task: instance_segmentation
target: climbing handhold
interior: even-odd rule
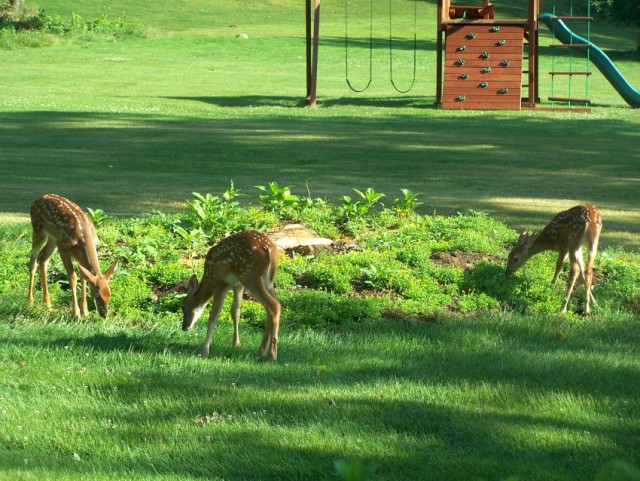
[[[500,64],[500,65],[505,67],[509,66],[511,62],[510,61],[505,59],[506,60],[503,60]]]
[[[476,36],[476,34],[472,32],[471,32],[466,35],[466,37],[469,39],[474,39]]]
[[[500,31],[500,27],[498,26],[493,26],[490,31],[493,32],[498,32]]]
[[[457,64],[455,65],[461,66],[465,64],[465,63],[464,59],[458,59],[455,63]]]
[[[491,72],[491,67],[488,66],[486,67],[482,70],[483,73],[487,73]]]
[[[456,99],[456,101],[461,102],[465,100],[466,98],[466,96],[464,95],[459,95]]]
[[[488,59],[490,56],[490,54],[486,51],[481,54],[481,58],[486,59]]]
[[[469,75],[466,73],[464,73],[459,76],[459,79],[464,80],[468,79]]]
[[[499,46],[501,46],[506,45],[507,41],[503,39],[503,40],[498,41],[497,44]]]
[[[457,51],[462,51],[466,50],[467,47],[464,45],[460,45],[457,49]]]
[[[509,92],[509,89],[507,88],[501,88],[498,92],[501,94],[505,94]]]
[[[488,86],[488,82],[484,81],[479,84],[479,87],[484,88],[486,88]]]

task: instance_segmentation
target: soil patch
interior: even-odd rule
[[[470,269],[474,267],[476,263],[482,260],[488,260],[496,263],[500,263],[498,257],[487,254],[483,254],[455,251],[449,252],[436,252],[431,256],[431,260],[438,266],[452,266],[464,269]]]
[[[381,311],[382,317],[392,320],[401,321],[405,321],[415,323],[434,323],[438,322],[438,315],[435,313],[423,314],[425,313],[408,313],[400,309],[386,309]]]

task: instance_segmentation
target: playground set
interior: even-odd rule
[[[590,64],[595,65],[621,96],[631,107],[640,108],[640,92],[631,86],[605,53],[590,41],[591,6],[587,0],[586,14],[574,15],[573,0],[569,0],[567,14],[557,14],[555,0],[551,13],[539,13],[539,0],[528,0],[527,18],[496,18],[494,4],[487,0],[482,0],[482,5],[454,5],[451,0],[438,0],[437,42],[436,105],[443,109],[460,109],[515,110],[540,108],[539,73],[539,25],[544,24],[552,33],[552,43],[548,46],[552,51],[563,50],[568,53],[568,61],[558,63],[554,53],[551,64],[551,93],[547,99],[550,107],[588,110],[590,106],[589,91]],[[320,0],[306,0],[306,42],[307,90],[306,105],[316,106],[318,45],[319,35]],[[371,48],[369,56],[369,80],[362,89],[354,88],[348,77],[348,6],[345,6],[345,68],[347,85],[355,92],[364,92],[371,82]],[[389,24],[390,78],[393,87],[400,93],[408,93],[415,81],[415,53],[417,46],[414,22],[414,79],[409,88],[404,90],[398,88],[393,79],[391,20],[391,3]],[[586,38],[576,34],[567,24],[583,23],[587,33]],[[558,79],[563,79],[563,94],[558,94]],[[586,59],[584,63],[575,61],[573,57]],[[575,88],[577,82],[583,83],[580,89]],[[372,17],[373,6],[372,2],[369,13]],[[414,18],[417,13],[414,0]],[[577,89],[581,96],[573,94]],[[369,44],[373,45],[372,33]]]

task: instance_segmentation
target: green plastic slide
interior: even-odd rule
[[[570,30],[562,20],[557,18],[554,14],[548,13],[544,13],[539,15],[538,19],[554,32],[557,39],[565,44],[581,44],[588,45],[588,48],[584,48],[576,49],[576,52],[584,56],[589,52],[589,59],[595,65],[614,88],[629,105],[634,108],[640,108],[640,91],[632,87],[610,59],[602,50],[592,43]]]

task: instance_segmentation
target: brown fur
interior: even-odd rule
[[[68,276],[73,300],[73,315],[78,317],[88,312],[86,296],[86,285],[88,281],[101,316],[106,317],[111,293],[108,283],[116,267],[115,261],[103,276],[101,272],[96,249],[98,239],[95,227],[80,207],[66,198],[53,194],[46,194],[32,202],[30,215],[33,229],[32,249],[29,264],[30,281],[29,286],[29,304],[33,305],[33,293],[36,263],[40,268],[44,304],[51,307],[47,281],[47,271],[48,261],[57,248]],[[73,267],[72,258],[78,263],[81,275],[81,305],[78,306],[76,291],[77,276]]]
[[[569,257],[571,265],[571,269],[566,292],[561,311],[565,312],[579,274],[585,283],[586,295],[585,313],[590,313],[590,302],[595,300],[591,292],[593,277],[593,266],[597,252],[600,233],[603,225],[600,213],[593,205],[583,204],[558,213],[540,233],[530,236],[526,230],[522,232],[517,244],[510,252],[507,267],[507,273],[512,274],[523,265],[535,254],[549,250],[557,251],[559,255],[556,264],[556,268],[552,283],[555,285],[565,260]],[[581,247],[586,244],[588,249],[588,258],[585,270]]]
[[[250,291],[255,299],[262,304],[267,314],[264,336],[258,353],[263,357],[269,347],[269,356],[272,361],[277,360],[277,350],[279,323],[281,307],[274,290],[274,283],[279,257],[279,253],[274,243],[266,236],[256,231],[243,231],[227,237],[211,248],[206,257],[204,271],[201,284],[195,275],[189,281],[188,294],[183,304],[183,330],[188,330],[196,323],[209,301],[213,299],[205,343],[200,355],[207,358],[212,337],[226,293],[231,289],[234,295],[232,314],[234,325],[234,345],[239,347],[238,323],[243,292],[245,287]]]

